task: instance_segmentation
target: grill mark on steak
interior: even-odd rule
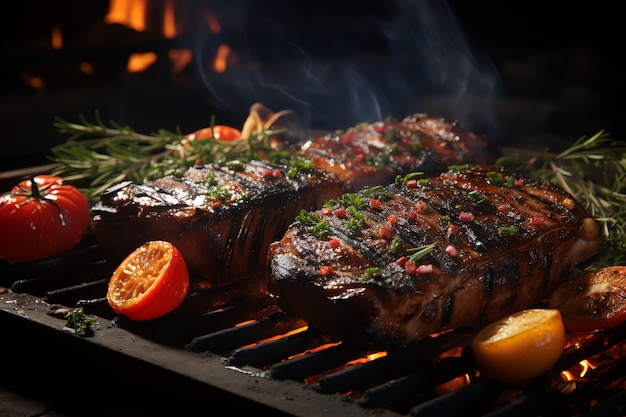
[[[405,344],[428,335],[458,327],[477,326],[541,302],[577,263],[594,255],[599,247],[601,238],[597,225],[571,196],[554,184],[513,177],[489,167],[450,171],[421,183],[398,182],[383,188],[390,198],[377,199],[365,190],[356,194],[362,201],[358,212],[364,214],[364,223],[358,234],[345,239],[346,220],[328,208],[316,211],[320,218],[332,225],[330,237],[313,236],[301,222],[293,223],[280,241],[271,245],[268,260],[269,290],[283,309],[301,317],[324,334],[344,340],[364,336],[385,345]],[[411,257],[410,249],[434,243],[433,250],[413,267],[397,260]],[[394,236],[383,234],[381,227],[392,214],[398,219],[393,225]],[[340,238],[341,245],[329,245],[330,238]],[[398,250],[394,252],[392,242],[399,237]],[[371,268],[378,268],[378,274],[367,274]]]

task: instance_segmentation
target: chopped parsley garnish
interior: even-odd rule
[[[508,236],[515,235],[518,231],[518,229],[514,227],[503,227],[498,229],[498,234],[502,236]]]
[[[229,200],[232,196],[231,191],[221,185],[217,184],[212,186],[207,190],[206,195],[213,201],[224,201]]]
[[[359,212],[355,206],[351,206],[346,209],[350,217],[345,223],[345,227],[349,230],[350,235],[354,236],[362,229],[365,219],[364,213]]]
[[[310,172],[313,167],[313,162],[312,160],[297,158],[292,158],[287,163],[288,168],[287,173],[287,178],[295,178],[299,174],[305,172]]]
[[[392,253],[396,253],[398,250],[400,246],[401,242],[401,240],[399,236],[395,236],[392,241],[390,247]]]
[[[488,200],[488,197],[484,194],[480,193],[479,191],[473,190],[474,191],[470,191],[467,195],[467,199],[475,204],[479,204],[484,202]]]
[[[367,269],[361,277],[361,280],[365,281],[376,278],[381,278],[382,276],[381,271],[376,267],[372,267]]]
[[[345,194],[339,199],[338,203],[347,208],[353,207],[357,209],[361,209],[365,206],[365,202],[356,194],[348,193],[349,194]]]
[[[92,332],[91,326],[97,324],[97,320],[86,315],[84,312],[82,307],[73,309],[65,314],[66,326],[74,330],[76,334],[83,336],[87,335],[91,330]]]
[[[329,236],[331,232],[330,225],[328,221],[320,218],[320,216],[313,212],[309,212],[303,209],[302,209],[295,219],[305,226],[307,231],[313,235],[317,237],[323,238]]]
[[[488,182],[494,185],[502,185],[504,181],[502,174],[498,172],[492,171],[486,173],[486,175]]]

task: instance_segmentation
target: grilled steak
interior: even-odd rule
[[[320,208],[323,202],[368,185],[388,184],[397,175],[419,170],[432,174],[440,174],[449,164],[484,163],[491,148],[486,141],[450,122],[417,114],[400,121],[390,120],[377,123],[359,125],[341,133],[330,134],[308,141],[292,152],[293,159],[281,165],[271,165],[265,162],[203,166],[191,168],[182,178],[170,176],[144,184],[122,183],[104,192],[100,202],[93,207],[94,225],[99,244],[112,262],[118,263],[130,252],[148,240],[160,239],[171,241],[181,250],[198,288],[219,286],[264,275],[267,251],[271,242],[280,239],[301,209],[310,210]],[[294,161],[306,161],[306,169],[293,178],[288,177]]]
[[[484,167],[449,171],[432,178],[408,175],[385,187],[373,187],[330,201],[321,209],[300,214],[281,240],[272,244],[268,256],[268,289],[283,309],[294,313],[324,334],[344,340],[363,337],[387,345],[402,345],[434,333],[456,328],[478,326],[541,302],[574,266],[593,256],[598,250],[601,238],[597,224],[569,194],[551,183],[518,178],[493,168]]]
[[[101,201],[92,208],[94,226],[99,243],[107,253],[107,258],[117,264],[134,249],[147,241],[160,239],[172,242],[181,252],[193,277],[193,288],[199,289],[230,284],[236,281],[251,279],[260,271],[264,271],[267,251],[270,243],[280,238],[289,224],[301,209],[314,209],[327,199],[342,193],[342,184],[332,177],[317,171],[303,171],[293,177],[287,176],[284,167],[256,161],[249,163],[231,163],[223,166],[205,165],[190,168],[182,178],[170,176],[144,184],[122,183],[108,190],[101,196]]]
[[[415,114],[400,121],[391,120],[375,123],[358,125],[346,131],[329,134],[312,139],[305,143],[302,148],[304,157],[313,160],[313,167],[336,174],[344,183],[348,189],[357,190],[367,186],[386,185],[393,181],[396,176],[419,170],[431,175],[437,175],[446,170],[448,166],[469,163],[485,165],[495,162],[496,149],[479,136],[460,127],[458,123],[441,118],[429,117],[425,114]]]

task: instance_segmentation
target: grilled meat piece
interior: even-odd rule
[[[452,122],[442,118],[434,118],[418,112],[399,121],[391,120],[368,124],[361,124],[342,132],[330,133],[310,140],[302,146],[304,157],[312,160],[314,167],[337,175],[345,184],[347,188],[356,191],[367,186],[386,185],[392,182],[396,176],[419,170],[429,175],[437,175],[446,170],[448,166],[469,163],[483,165],[493,164],[497,156],[497,150],[483,139],[474,133],[461,128],[458,122]]]
[[[493,168],[484,167],[460,170],[451,170],[437,177],[407,176],[386,187],[372,187],[329,202],[320,210],[301,213],[280,241],[272,244],[268,256],[268,289],[283,309],[303,318],[312,326],[328,336],[346,340],[366,338],[388,346],[403,345],[431,334],[457,328],[478,326],[542,302],[574,266],[592,257],[598,250],[601,239],[598,225],[572,197],[554,184],[518,178]]]
[[[160,239],[172,242],[181,252],[194,279],[192,285],[197,289],[227,285],[236,281],[252,279],[265,269],[267,250],[271,242],[279,239],[301,209],[309,210],[320,206],[321,202],[343,193],[342,184],[333,177],[317,171],[302,171],[292,177],[287,175],[284,167],[257,161],[244,164],[233,162],[224,166],[206,165],[189,168],[182,178],[169,176],[143,184],[124,182],[106,191],[92,209],[94,226],[99,244],[106,251],[108,259],[117,264],[134,249],[147,241]]]
[[[417,114],[398,122],[394,120],[357,126],[342,133],[322,136],[299,146],[289,145],[294,158],[281,166],[260,162],[243,163],[237,171],[232,163],[222,168],[216,165],[192,168],[181,178],[170,176],[144,184],[122,183],[106,191],[92,210],[98,242],[113,263],[118,263],[130,252],[148,240],[161,239],[173,242],[182,253],[198,288],[215,287],[264,275],[267,252],[270,243],[280,239],[301,209],[311,210],[320,208],[323,202],[368,185],[388,184],[397,175],[420,170],[432,175],[440,174],[449,164],[482,163],[489,154],[489,144],[473,133],[465,131],[454,123]],[[292,161],[302,161],[306,169],[292,179],[288,174],[295,165]],[[280,174],[276,178],[271,174],[277,170]]]

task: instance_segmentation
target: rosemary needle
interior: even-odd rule
[[[249,138],[226,143],[214,139],[189,141],[183,146],[182,142],[184,135],[179,132],[172,132],[162,129],[150,135],[141,134],[126,126],[122,126],[112,122],[106,126],[97,112],[93,123],[80,116],[80,123],[72,123],[57,117],[54,124],[60,133],[70,135],[66,142],[52,148],[49,158],[55,163],[51,174],[61,176],[70,181],[77,181],[85,195],[92,203],[98,200],[100,194],[110,187],[122,181],[126,180],[140,183],[169,175],[180,175],[199,160],[205,163],[221,162],[236,159],[243,161],[258,158],[259,153],[274,154],[270,148],[269,137],[283,131],[277,130],[251,134]]]
[[[539,180],[549,180],[559,185],[578,200],[588,212],[601,226],[603,242],[598,255],[587,265],[586,269],[595,269],[606,266],[626,264],[626,142],[613,139],[607,132],[602,130],[590,137],[580,137],[574,144],[558,154],[552,153],[547,150],[526,160],[505,156],[495,163],[511,171],[521,172]]]

